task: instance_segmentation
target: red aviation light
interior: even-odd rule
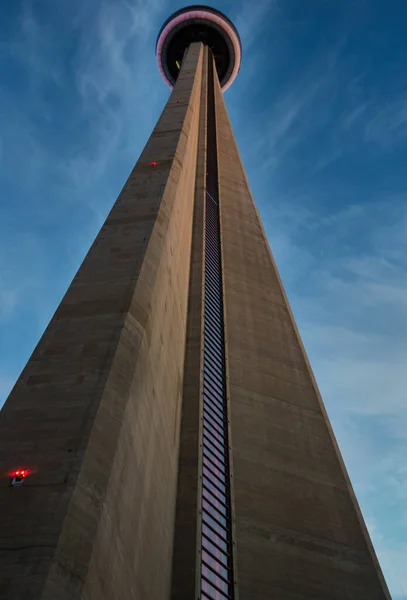
[[[155,161],[151,161],[153,162],[150,162],[150,166],[152,167],[156,167],[158,164],[159,163]]]
[[[26,478],[31,472],[29,469],[25,468],[21,469],[18,469],[11,473],[10,472],[11,482],[11,486],[21,486]]]

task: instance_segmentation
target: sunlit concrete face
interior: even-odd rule
[[[5,405],[0,418],[1,525],[0,586],[2,599],[112,599],[169,598],[178,464],[179,426],[181,411],[191,244],[198,138],[202,53],[199,45],[190,49],[174,90],[142,154],[73,281]],[[23,466],[31,470],[22,487],[10,487],[9,472]]]
[[[216,40],[206,29],[184,49],[171,96],[126,184],[10,396],[0,416],[0,511],[1,517],[0,596],[6,600],[192,600],[308,600],[382,600],[390,598],[347,475],[250,192],[224,102],[219,75],[229,71],[229,57],[216,56],[224,43],[214,44],[215,58],[204,40]],[[193,6],[182,14],[205,10],[227,20],[216,11]]]

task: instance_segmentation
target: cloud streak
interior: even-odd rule
[[[379,145],[384,151],[390,151],[401,144],[405,143],[407,139],[407,94],[395,100],[386,103],[386,105],[376,108],[375,113],[366,124],[365,131],[365,140]]]

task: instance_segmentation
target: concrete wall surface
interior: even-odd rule
[[[180,407],[182,393],[194,193],[198,136],[202,54],[201,44],[191,45],[175,88],[141,156],[113,208],[4,407],[0,420],[0,599],[5,600],[104,600],[162,600],[169,595],[177,472]],[[10,487],[8,472],[22,466],[32,471],[22,487]]]
[[[219,184],[227,349],[227,360],[231,429],[231,461],[233,468],[233,511],[239,600],[315,600],[382,600],[390,598],[330,426],[249,189],[220,88],[218,83],[216,97]]]

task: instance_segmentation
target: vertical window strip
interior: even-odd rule
[[[201,599],[233,600],[233,575],[228,440],[228,431],[225,360],[220,231],[220,222],[218,202],[216,139],[213,68],[212,56],[209,51],[208,71],[207,158],[207,190],[205,204],[205,238],[204,321],[204,390],[203,397],[204,436],[202,440],[205,454],[209,450],[210,462],[202,466],[202,484],[203,518],[201,522]],[[219,475],[215,464],[218,463]]]

